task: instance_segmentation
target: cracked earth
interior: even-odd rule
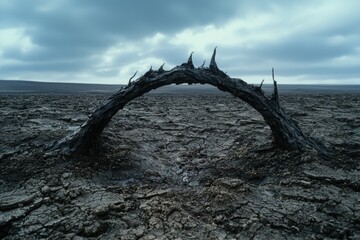
[[[276,239],[360,239],[360,95],[332,94],[313,95],[287,94],[281,97],[281,102],[286,111],[297,121],[305,133],[319,140],[336,151],[337,155],[333,160],[322,160],[313,152],[290,152],[273,149],[271,132],[259,114],[245,103],[228,95],[178,96],[147,95],[133,101],[116,115],[105,130],[96,149],[92,149],[88,155],[67,159],[43,152],[44,146],[67,135],[86,120],[86,116],[104,100],[105,96],[75,95],[0,95],[0,238],[7,239]]]

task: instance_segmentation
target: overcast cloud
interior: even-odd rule
[[[190,53],[194,51],[194,63],[200,66],[205,59],[209,62],[214,46],[218,47],[217,64],[232,77],[239,77],[251,83],[260,82],[263,78],[270,84],[272,67],[276,68],[276,77],[279,83],[317,83],[360,84],[360,0],[286,1],[184,0],[180,1],[162,0],[50,0],[0,0],[0,79],[21,79],[43,81],[108,83],[126,83],[136,70],[143,74],[151,65],[155,68],[164,63],[168,69],[185,61]]]

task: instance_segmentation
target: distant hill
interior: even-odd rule
[[[115,85],[93,84],[69,83],[62,83],[42,82],[28,81],[6,80],[0,80],[0,93],[24,93],[22,94],[31,93],[92,93],[107,94],[112,93],[116,91],[116,89],[120,89],[121,85]]]
[[[29,81],[7,80],[0,80],[0,94],[76,94],[104,94],[108,95],[114,93],[120,89],[123,85],[90,84],[74,83],[63,83],[41,82]],[[279,84],[278,86],[279,92],[286,93],[360,93],[360,85],[293,85]],[[151,94],[173,95],[212,94],[221,94],[223,93],[211,85],[201,85],[197,84],[192,86],[184,85],[173,85],[162,87],[152,91]],[[267,92],[271,92],[273,87],[271,84],[263,84],[263,90]]]
[[[43,82],[29,81],[7,80],[0,80],[0,94],[32,94],[36,93],[67,94],[112,94],[119,90],[123,85],[90,84],[74,83],[61,83]],[[173,85],[169,86],[165,86],[152,91],[150,93],[161,94],[179,95],[184,94],[222,94],[222,92],[212,86],[208,85],[190,85],[192,86],[184,85]]]

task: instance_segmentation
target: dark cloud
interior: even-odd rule
[[[82,1],[84,8],[89,10],[88,17],[94,16],[98,16],[96,27],[98,29],[109,29],[116,32],[121,35],[124,31],[127,36],[136,35],[134,36],[145,35],[155,32],[166,32],[168,33],[175,32],[182,28],[206,24],[210,22],[218,23],[232,17],[236,9],[234,5],[237,1],[223,1],[225,2],[203,0],[191,1],[179,1],[157,0],[150,1],[134,0],[130,0],[118,1],[114,0],[105,2],[94,0],[86,1]]]
[[[121,68],[128,68],[133,64],[148,64],[147,59],[156,59],[156,63],[165,62],[167,66],[178,65],[185,61],[191,51],[195,51],[194,60],[199,66],[205,58],[208,62],[214,46],[219,46],[218,60],[219,66],[232,74],[257,75],[268,74],[268,69],[274,66],[283,69],[278,73],[284,76],[310,75],[322,79],[332,76],[354,78],[359,75],[360,63],[360,18],[355,10],[360,8],[360,1],[300,1],[237,1],[233,0],[221,1],[210,0],[182,1],[154,0],[150,1],[136,0],[109,0],[105,1],[91,0],[55,0],[51,1],[29,0],[1,0],[0,5],[0,29],[21,29],[23,36],[29,37],[35,48],[29,52],[14,44],[2,45],[0,40],[0,78],[19,74],[32,79],[30,72],[46,73],[48,78],[49,73],[73,73],[86,71],[95,78],[108,78],[117,76]],[[227,39],[217,40],[219,36],[214,35],[214,39],[205,39],[204,43],[190,44],[174,44],[171,40],[177,34],[186,29],[193,29],[195,34],[206,26],[212,26],[217,29],[223,29],[234,19],[241,19],[246,22],[245,28],[241,28]],[[333,66],[333,60],[349,55],[358,60],[357,64],[352,63]],[[256,24],[261,16],[267,15],[281,20],[270,24],[273,29],[266,29],[266,21]],[[253,35],[247,44],[234,46],[231,42],[235,34],[239,41]],[[162,33],[163,38],[154,43],[144,41]],[[133,51],[121,51],[130,46],[135,46]],[[198,49],[193,46],[203,46],[202,52]],[[110,61],[103,61],[108,53]],[[246,25],[255,27],[246,29]],[[267,36],[262,31],[272,34]],[[257,30],[258,36],[252,32]],[[209,51],[206,56],[204,49]]]
[[[207,1],[203,0],[183,2],[175,1],[156,0],[152,1],[126,0],[118,1],[114,0],[100,1],[95,0],[63,1],[55,1],[48,3],[41,1],[22,1],[13,0],[4,2],[0,9],[0,28],[17,27],[25,28],[33,43],[41,47],[36,52],[25,53],[18,49],[5,49],[2,57],[20,61],[43,62],[64,60],[85,59],[106,49],[121,39],[125,41],[135,41],[140,38],[160,32],[172,33],[188,27],[225,20],[230,17],[235,10],[232,6],[233,0],[222,3],[218,1]],[[47,68],[45,63],[38,63],[44,66],[36,69]],[[33,66],[34,64],[18,66]],[[83,64],[79,64],[80,69]]]
[[[289,39],[281,39],[281,41],[274,43],[270,43],[268,44],[264,43],[249,52],[248,54],[251,54],[276,61],[281,61],[304,62],[311,61],[313,62],[322,61],[326,59],[331,59],[342,56],[347,55],[353,52],[356,47],[345,43],[343,44],[333,44],[326,42],[326,38],[306,36],[306,37],[300,39],[297,35]]]
[[[288,77],[296,75],[307,75],[311,76],[315,79],[323,80],[330,79],[338,79],[339,82],[348,78],[359,78],[360,74],[360,68],[357,66],[330,66],[332,67],[326,66],[302,66],[300,67],[290,67],[284,68],[279,71],[279,74],[281,74],[281,76],[288,76]]]
[[[66,42],[79,43],[90,42],[94,39],[112,36],[121,36],[128,38],[146,36],[153,33],[160,32],[165,32],[169,33],[178,31],[183,28],[188,27],[211,23],[220,23],[232,17],[236,9],[233,7],[236,2],[230,0],[225,2],[201,0],[193,1],[176,1],[156,0],[152,1],[132,0],[124,0],[120,1],[114,0],[101,1],[93,0],[63,1],[53,1],[60,2],[59,6],[47,11],[40,10],[44,1],[24,1],[14,0],[6,7],[2,7],[0,11],[0,18],[3,26],[10,25],[16,25],[27,26],[34,31],[35,41],[43,44],[48,42],[56,44],[64,41]],[[44,38],[48,35],[48,39]]]
[[[77,61],[75,60],[73,61],[67,60],[65,61],[52,61],[46,62],[39,64],[38,63],[26,62],[15,64],[4,64],[0,66],[0,71],[3,72],[13,72],[16,74],[20,72],[28,72],[26,73],[33,72],[58,72],[60,73],[64,71],[66,72],[70,72],[75,73],[78,71],[84,70],[88,70],[89,68],[93,63],[92,61],[88,60]],[[51,78],[51,75],[46,77]]]

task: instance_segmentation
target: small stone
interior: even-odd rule
[[[61,191],[58,191],[55,197],[55,200],[58,201],[63,202],[67,200],[67,198],[63,189],[59,190]]]
[[[46,194],[48,194],[50,191],[50,187],[46,185],[41,188],[41,193]]]
[[[193,181],[189,183],[189,186],[194,187],[196,187],[200,185],[198,181]]]
[[[94,214],[98,216],[102,216],[106,215],[109,210],[109,206],[98,206],[100,207],[96,207],[93,211]]]
[[[83,236],[84,235],[86,237],[96,237],[100,235],[101,233],[105,232],[108,226],[104,223],[94,222],[84,228]]]
[[[71,175],[72,174],[67,172],[62,174],[62,178],[65,179],[69,178]]]
[[[180,230],[184,227],[183,226],[182,224],[178,222],[174,222],[172,225],[172,228],[176,230]]]
[[[72,189],[67,193],[70,198],[73,199],[74,199],[83,194],[83,190],[80,188],[76,188],[78,189]]]
[[[217,183],[219,185],[229,188],[240,188],[238,187],[243,186],[244,182],[240,179],[233,178],[229,178],[225,177],[226,178],[220,178],[215,181],[215,183]]]
[[[291,230],[295,232],[299,232],[300,230],[298,227],[293,225],[292,227],[291,225]]]
[[[138,238],[143,236],[144,234],[145,226],[139,226],[139,227],[133,230],[133,234],[137,237],[138,237]]]
[[[187,173],[184,173],[183,176],[182,180],[184,183],[188,183],[189,182],[189,178]]]
[[[151,217],[149,221],[149,225],[156,229],[160,229],[162,226],[162,224],[161,220],[155,217]]]
[[[77,195],[75,191],[70,191],[69,194],[70,198],[74,199],[75,197],[76,199]]]
[[[224,222],[225,220],[225,216],[223,215],[219,215],[215,217],[217,218],[214,219],[214,221],[216,224],[220,224]]]
[[[146,240],[152,240],[158,238],[154,235],[150,234],[145,236],[141,239]]]
[[[307,187],[312,185],[313,184],[309,181],[301,180],[299,182],[300,185],[305,186]]]
[[[184,224],[184,229],[187,230],[194,229],[197,225],[195,221],[188,221],[188,222]]]
[[[226,239],[227,235],[226,232],[220,231],[218,231],[214,233],[216,237],[216,239],[222,240]]]

